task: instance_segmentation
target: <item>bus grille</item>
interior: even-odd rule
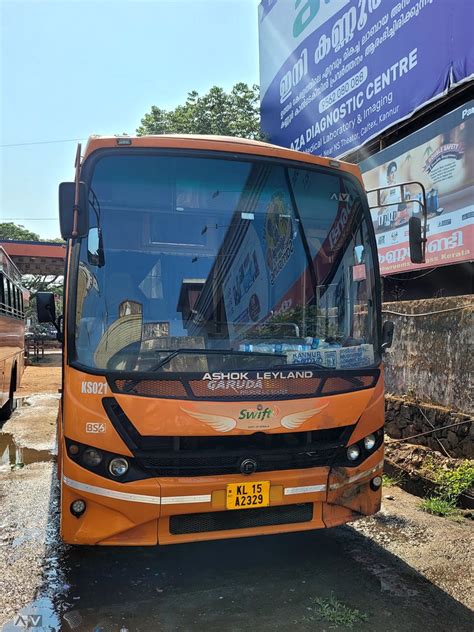
[[[313,517],[313,503],[304,503],[306,504],[286,505],[255,509],[212,512],[171,516],[169,530],[172,535],[179,535],[208,532],[250,528],[309,522]]]
[[[240,473],[240,464],[246,458],[253,458],[256,462],[258,472],[298,469],[330,465],[336,453],[336,447],[311,453],[275,453],[270,450],[266,453],[249,450],[244,450],[239,454],[229,455],[221,454],[205,455],[189,454],[191,455],[177,453],[171,457],[166,457],[161,455],[151,456],[139,455],[138,460],[146,470],[153,470],[153,476],[198,476]]]
[[[279,400],[297,399],[352,392],[374,387],[381,372],[377,369],[364,369],[356,371],[338,371],[337,375],[323,371],[312,377],[293,379],[277,378],[258,380],[249,372],[249,380],[226,380],[210,381],[199,379],[188,379],[185,375],[179,378],[166,376],[138,377],[132,373],[118,377],[109,374],[108,383],[113,393],[158,398],[215,401],[235,401],[245,399],[246,401]]]
[[[354,429],[353,425],[313,431],[266,434],[262,432],[243,435],[217,436],[141,436],[116,401],[112,398],[104,398],[104,407],[115,428],[131,451],[140,466],[152,476],[199,476],[240,473],[240,463],[247,458],[255,459],[258,472],[299,469],[331,465],[339,451],[345,447]]]

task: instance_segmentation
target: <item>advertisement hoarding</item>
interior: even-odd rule
[[[441,96],[455,86],[474,77],[474,47],[471,30],[474,23],[474,1],[467,0],[262,0],[259,9],[260,73],[262,127],[270,142],[313,154],[336,157],[345,155],[409,116],[420,107]]]
[[[387,186],[379,201],[388,206],[371,209],[378,249],[381,274],[384,275],[472,260],[474,250],[474,100],[473,100],[386,149],[360,163],[366,190]],[[426,264],[410,263],[408,241],[408,221],[411,214],[418,211],[416,203],[400,204],[400,189],[394,185],[408,181],[419,181],[425,186],[428,216],[427,229]],[[415,185],[405,186],[405,195],[413,200],[417,200],[421,190]],[[377,204],[375,194],[369,194],[369,205]]]

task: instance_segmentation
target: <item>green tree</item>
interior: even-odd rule
[[[201,96],[195,91],[190,92],[184,104],[178,106],[172,110],[165,110],[155,106],[151,106],[151,111],[142,118],[141,124],[137,129],[137,135],[165,134],[169,133],[176,134],[182,133],[216,135],[234,136],[252,139],[263,140],[264,138],[260,128],[259,89],[257,85],[250,86],[241,82],[234,85],[230,92],[226,93],[222,88],[214,86],[205,94]]]
[[[38,234],[27,229],[22,225],[18,225],[12,222],[6,222],[4,223],[0,223],[0,240],[9,240],[32,241],[42,241],[55,242],[65,244],[65,242],[61,237],[47,238],[41,238]]]
[[[51,275],[24,275],[22,278],[22,286],[29,291],[29,301],[26,307],[25,312],[26,317],[31,320],[31,328],[34,332],[38,333],[47,329],[45,325],[39,324],[37,320],[36,305],[36,296],[38,292],[51,292],[55,295],[56,311],[57,315],[62,313],[62,303],[64,287],[64,277]]]
[[[23,226],[22,225],[18,225],[12,222],[6,222],[4,223],[0,223],[0,240],[13,240],[36,241],[40,241],[40,236],[36,233],[30,231]]]

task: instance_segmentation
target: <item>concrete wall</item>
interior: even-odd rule
[[[386,392],[390,394],[412,397],[419,401],[443,406],[455,411],[470,413],[474,412],[473,391],[474,323],[474,298],[470,296],[456,296],[456,297],[385,303],[383,305],[383,320],[393,320],[395,327],[393,345],[384,356],[385,368]],[[400,316],[390,312],[404,313]]]

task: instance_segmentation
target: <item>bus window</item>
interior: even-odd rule
[[[4,278],[5,302],[7,314],[11,312],[11,295],[10,282],[5,276]]]
[[[0,310],[2,313],[5,309],[5,298],[4,283],[4,279],[3,274],[0,274]]]

